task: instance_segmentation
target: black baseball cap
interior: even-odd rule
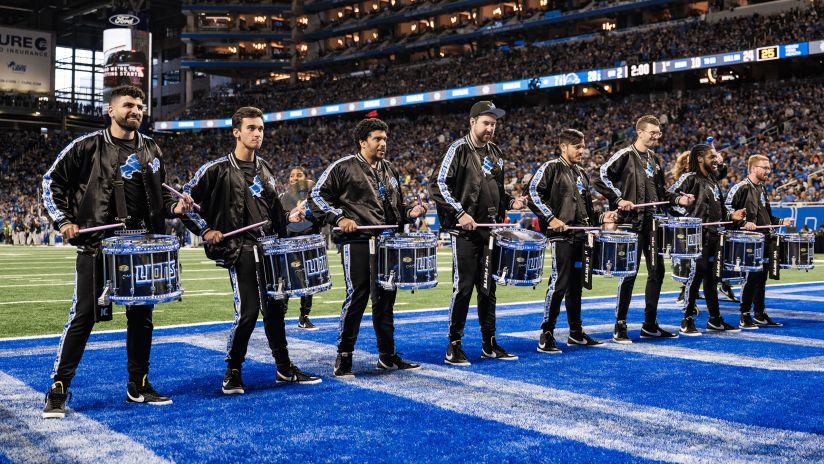
[[[480,101],[475,103],[472,107],[470,111],[470,118],[475,118],[481,115],[486,114],[490,114],[498,118],[503,117],[506,113],[505,111],[496,107],[493,102],[489,101]]]

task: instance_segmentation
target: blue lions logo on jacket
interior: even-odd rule
[[[493,162],[488,155],[484,159],[482,167],[482,172],[483,170],[484,175],[489,175],[491,172],[494,166]]]
[[[579,175],[576,182],[576,186],[578,190],[579,194],[583,195],[584,191],[584,184],[581,176]]]
[[[159,171],[160,167],[160,162],[158,158],[156,158],[151,162],[150,166],[153,173],[157,173]]]
[[[767,202],[766,203],[766,198],[764,192],[762,191],[760,195],[760,201],[762,205],[762,206],[766,206]]]
[[[652,162],[653,161],[648,161],[647,164],[646,169],[646,173],[647,177],[653,177],[654,173],[654,166]]]
[[[710,190],[715,200],[718,201],[720,200],[720,191],[718,186],[716,185],[710,189]]]
[[[128,179],[132,179],[133,173],[141,171],[141,167],[140,162],[136,154],[134,153],[127,158],[126,163],[120,166],[121,173],[123,178]]]
[[[257,174],[254,179],[254,182],[249,186],[249,190],[250,190],[253,197],[260,197],[263,189],[263,186],[260,178]]]

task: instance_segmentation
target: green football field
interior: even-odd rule
[[[0,246],[0,338],[60,333],[66,321],[73,294],[75,251],[71,247],[24,247]],[[191,249],[181,249],[182,274],[181,281],[185,291],[182,301],[159,305],[155,309],[154,321],[156,326],[215,321],[231,321],[234,317],[232,293],[227,270],[215,266],[205,255],[201,248]],[[412,293],[403,291],[397,296],[396,311],[448,307],[451,296],[451,253],[448,247],[438,252],[439,285],[433,289]],[[315,295],[312,315],[339,314],[345,291],[340,256],[332,249],[328,259],[334,287],[329,291]],[[549,258],[547,255],[543,282],[537,288],[525,287],[498,287],[498,301],[502,303],[542,300],[545,294],[549,272]],[[595,276],[592,292],[585,290],[584,296],[600,296],[615,295],[618,280]],[[824,271],[816,269],[811,271],[786,271],[782,273],[782,282],[824,281]],[[97,324],[95,331],[125,328],[124,307],[116,306],[113,321]],[[635,292],[642,292],[646,271],[642,263]],[[286,317],[296,318],[300,304],[294,300]],[[677,290],[681,286],[667,277],[663,290]]]

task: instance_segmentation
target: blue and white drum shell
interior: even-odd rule
[[[159,304],[178,300],[184,291],[180,286],[180,265],[178,257],[179,243],[175,236],[167,235],[141,235],[118,236],[105,239],[102,243],[103,269],[104,282],[108,289],[108,299],[113,303],[130,306]]]
[[[787,269],[809,270],[814,268],[814,254],[815,236],[811,233],[779,233],[779,247],[780,269]]]
[[[291,297],[301,297],[325,291],[331,289],[332,283],[329,271],[325,240],[320,234],[285,238],[279,238],[275,236],[260,237],[259,242],[263,252],[264,270],[267,294],[278,301]]]
[[[597,231],[589,233],[589,238],[592,249],[592,273],[612,277],[628,277],[636,274],[638,265],[637,258],[638,237],[636,233],[621,231]]]
[[[658,254],[668,258],[696,258],[701,256],[702,248],[702,220],[699,218],[687,217],[672,217],[659,219],[657,236],[658,242]]]
[[[686,284],[688,281],[690,272],[692,268],[692,259],[688,258],[672,258],[671,276],[674,281]],[[720,280],[723,283],[730,285],[737,285],[743,283],[743,274],[740,272],[736,272],[722,268]],[[715,272],[712,268],[711,272]]]
[[[497,229],[491,233],[495,240],[495,247],[493,254],[492,278],[499,284],[517,286],[535,286],[541,282],[544,263],[544,253],[547,242],[546,237],[538,232],[512,227]]]
[[[438,246],[437,237],[430,233],[402,233],[379,237],[377,244],[377,283],[383,288],[389,290],[420,290],[434,288],[438,284],[437,261],[437,250]]]
[[[723,257],[724,255],[723,268],[729,270],[736,272],[756,272],[763,271],[765,243],[764,235],[760,233],[745,231],[733,231],[725,233]]]

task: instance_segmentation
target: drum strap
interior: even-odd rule
[[[492,252],[495,245],[495,237],[490,233],[488,245],[483,248],[482,263],[482,283],[481,290],[483,294],[488,296],[490,294],[492,282],[491,269]]]
[[[725,234],[721,233],[719,236],[719,243],[718,248],[716,252],[716,256],[715,263],[713,271],[717,280],[721,278],[721,272],[723,268],[723,256],[724,250]]]
[[[120,222],[124,222],[131,218],[128,215],[126,204],[124,184],[121,169],[118,167],[114,169],[115,173],[115,178],[113,184],[115,197],[116,217],[116,221]]]
[[[770,269],[769,278],[775,280],[780,280],[780,241],[781,235],[775,234],[770,239],[770,243],[764,245],[770,245],[769,251]]]
[[[584,245],[583,250],[582,265],[583,263],[582,282],[582,286],[588,290],[592,290],[592,260],[594,241],[594,234],[587,234],[587,239]]]
[[[650,255],[651,259],[649,263],[650,269],[654,269],[657,263],[658,255],[657,233],[658,227],[657,221],[653,218],[651,222],[651,232],[649,236],[650,251]],[[640,255],[637,262],[640,263]]]
[[[370,287],[370,295],[372,296],[373,300],[377,299],[377,289],[378,291],[377,278],[378,273],[377,270],[376,242],[376,238],[373,237],[368,240],[369,246],[369,271],[370,279],[369,277]]]
[[[98,298],[95,300],[94,323],[109,321],[113,320],[112,303],[106,298]],[[93,257],[92,274],[93,290],[93,293],[98,281],[104,277],[98,275],[98,264],[102,259],[101,251],[100,248],[96,248]],[[108,286],[106,282],[103,282],[104,292],[107,291]],[[111,279],[115,279],[114,275]],[[116,170],[120,173],[119,169]]]

